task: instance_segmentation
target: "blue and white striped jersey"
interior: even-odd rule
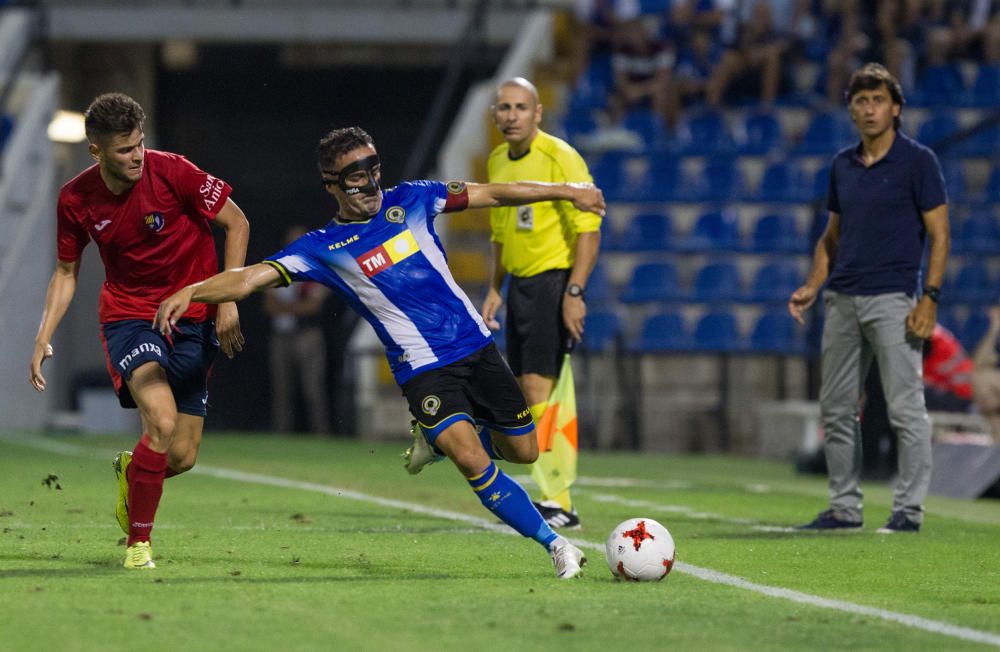
[[[383,192],[382,210],[369,221],[355,223],[332,221],[324,227],[306,234],[264,261],[279,271],[285,283],[309,280],[324,284],[343,296],[372,326],[386,349],[387,358],[397,382],[401,385],[419,373],[455,362],[473,353],[492,341],[492,335],[469,299],[452,277],[443,247],[433,227],[433,220],[440,213],[464,209],[469,201],[464,184],[418,181],[405,183]]]

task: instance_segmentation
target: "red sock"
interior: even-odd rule
[[[170,478],[180,474],[181,472],[175,471],[168,466],[165,473],[165,478]],[[140,440],[140,442],[148,447],[150,443],[150,440],[147,433],[144,432]],[[128,468],[126,471],[127,479],[130,479],[132,475],[128,474]]]
[[[129,469],[128,503],[130,524],[129,528],[128,545],[130,546],[137,541],[149,541],[155,515],[162,492],[167,462],[167,454],[153,451],[147,444],[148,438],[144,436],[135,447]]]
[[[180,474],[179,472],[175,471],[168,466],[166,469],[165,474],[165,478],[171,478],[175,476]]]

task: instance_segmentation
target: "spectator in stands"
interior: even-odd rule
[[[788,41],[774,29],[770,5],[764,2],[756,2],[749,19],[739,25],[736,41],[733,46],[724,52],[719,65],[715,67],[706,87],[706,98],[709,106],[717,108],[722,105],[726,95],[735,85],[735,92],[740,95],[758,94],[760,102],[764,107],[772,106],[779,90],[782,69],[781,59],[788,47]]]
[[[573,70],[574,76],[586,69],[595,54],[611,51],[615,27],[619,22],[634,20],[641,14],[638,0],[576,0],[574,14],[574,33]]]
[[[650,24],[640,19],[618,22],[614,29],[612,48],[613,91],[609,101],[609,111],[612,122],[618,124],[629,109],[640,106],[648,107],[662,117],[667,118],[667,97],[676,53],[658,35]]]
[[[500,288],[509,273],[510,281],[507,302],[507,358],[536,423],[541,423],[560,372],[569,339],[581,342],[586,312],[585,289],[599,251],[601,216],[577,209],[563,201],[543,201],[521,207],[503,206],[491,209],[492,253],[490,285],[482,307],[483,321],[493,330],[499,329],[498,313],[504,301]],[[491,152],[487,163],[489,183],[528,181],[551,183],[590,183],[591,177],[583,158],[568,144],[538,129],[543,111],[534,85],[521,77],[505,81],[498,87],[492,116],[505,141]],[[536,506],[551,527],[577,527],[580,523],[565,479],[576,477],[576,454],[550,450],[531,467],[543,494]]]
[[[1000,369],[998,365],[1000,358],[997,349],[1000,332],[1000,305],[989,310],[990,325],[986,333],[978,344],[974,353],[973,396],[976,407],[989,424],[994,441],[1000,441]]]
[[[723,50],[720,44],[713,40],[711,33],[708,29],[696,29],[690,37],[686,45],[680,50],[667,93],[666,118],[669,126],[674,127],[679,120],[681,111],[687,105],[704,100],[707,86],[713,71],[722,59]]]
[[[271,318],[271,334],[269,345],[270,378],[272,382],[272,427],[279,432],[292,432],[296,426],[296,386],[304,398],[310,431],[318,435],[328,431],[329,421],[326,363],[327,359],[326,342],[320,319],[321,310],[330,293],[323,285],[313,282],[305,282],[300,284],[276,288],[268,291],[264,298],[264,310]],[[296,224],[287,231],[284,244],[288,245],[307,233],[307,228]]]
[[[828,201],[829,222],[815,249],[813,266],[807,282],[790,296],[789,313],[800,321],[826,281],[820,400],[829,478],[830,507],[802,528],[818,530],[855,529],[862,527],[862,496],[855,426],[862,382],[874,357],[878,358],[891,421],[900,444],[899,470],[894,489],[893,514],[879,533],[919,532],[923,518],[923,503],[930,481],[930,427],[925,406],[920,369],[923,343],[933,332],[950,243],[946,192],[940,166],[934,153],[897,130],[904,98],[898,81],[880,64],[867,64],[852,76],[847,95],[849,114],[861,136],[860,144],[839,152],[832,163]],[[922,298],[916,299],[924,245],[929,233],[931,244]]]

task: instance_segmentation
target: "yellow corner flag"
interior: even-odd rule
[[[536,425],[539,447],[539,457],[531,467],[533,479],[539,486],[544,496],[554,497],[568,489],[576,479],[578,442],[577,415],[574,383],[569,353],[564,358],[560,373],[542,417]]]

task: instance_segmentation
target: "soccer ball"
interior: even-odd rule
[[[611,533],[606,544],[606,557],[610,571],[618,580],[645,581],[658,581],[664,579],[672,570],[675,559],[675,544],[668,530],[655,520],[647,518],[633,518],[620,523]]]

